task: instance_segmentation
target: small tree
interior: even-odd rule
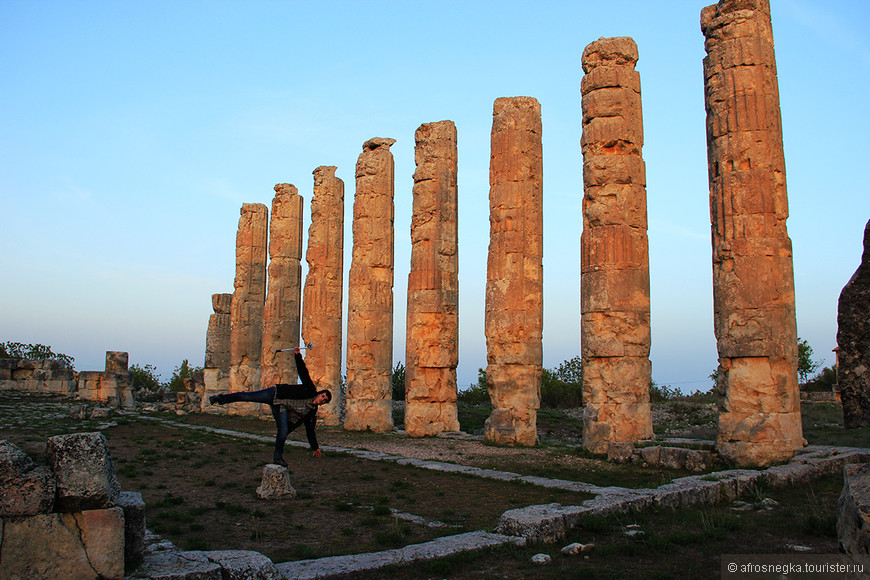
[[[813,353],[813,349],[804,339],[798,338],[798,375],[800,379],[800,383],[805,384],[809,376],[817,370],[821,365],[821,361],[815,361],[812,359]]]
[[[392,399],[398,401],[404,401],[405,397],[405,368],[402,362],[398,361],[392,372],[391,383]]]
[[[185,392],[184,379],[188,379],[193,378],[195,373],[202,371],[202,367],[191,367],[189,363],[188,359],[184,359],[180,366],[175,369],[168,385],[171,390],[177,392]]]
[[[4,343],[0,343],[0,358],[4,358],[32,360],[55,360],[63,363],[71,369],[74,369],[74,357],[60,353],[54,353],[50,347],[42,344],[28,344],[17,342],[9,341]]]
[[[147,364],[142,367],[135,364],[129,367],[131,375],[131,385],[134,390],[138,390],[143,389],[151,391],[155,391],[161,386],[157,373],[157,369],[152,365]]]
[[[476,384],[471,384],[468,389],[464,390],[458,392],[458,401],[471,405],[478,405],[490,402],[489,392],[488,392],[486,372],[483,368],[478,368],[478,379]]]

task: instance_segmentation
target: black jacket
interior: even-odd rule
[[[306,400],[314,398],[317,393],[316,387],[311,379],[303,358],[300,353],[295,353],[295,360],[297,372],[302,384],[276,384],[276,399]],[[315,433],[317,406],[312,406],[306,413],[300,413],[294,409],[287,409],[288,415],[289,433],[304,423],[309,444],[313,451],[319,448]]]

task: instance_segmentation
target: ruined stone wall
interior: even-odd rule
[[[457,203],[457,146],[456,129],[452,120],[420,125],[416,132],[416,139],[413,199],[411,264],[408,285],[405,386],[406,390],[405,429],[409,436],[427,436],[446,431],[458,431],[456,369],[458,362],[458,256]]]
[[[230,366],[230,326],[232,294],[212,294],[212,304],[214,313],[210,316],[207,330],[204,368],[216,368],[228,371]]]
[[[584,418],[583,440],[585,448],[595,453],[606,453],[610,442],[633,442],[653,436],[649,391],[651,375],[650,350],[650,298],[645,169],[641,153],[643,141],[640,76],[635,67],[638,57],[637,45],[630,37],[601,38],[585,47],[582,58],[584,75],[581,85],[583,120],[582,150],[584,162],[583,229],[581,239],[581,318]]]
[[[862,261],[858,268],[841,292],[838,302],[838,378],[843,406],[844,426],[850,428],[870,426],[870,220],[864,230]]]
[[[373,138],[365,143],[356,166],[356,189],[354,205],[352,264],[349,271],[347,351],[347,393],[345,429],[384,432],[392,430],[391,397],[394,254],[394,163],[390,148],[395,139]]]
[[[76,393],[77,385],[73,370],[62,361],[52,360],[0,359],[0,390],[9,390],[58,394],[67,396]]]
[[[542,277],[543,226],[542,215],[542,137],[540,104],[532,97],[498,98],[494,103],[491,142],[490,179],[490,239],[487,272],[485,319],[485,332],[487,344],[487,382],[493,410],[485,425],[485,438],[496,443],[533,445],[537,442],[536,417],[540,402],[540,388],[542,373],[543,289]]]
[[[797,376],[797,342],[791,245],[786,226],[788,210],[778,88],[769,3],[765,0],[725,0],[703,9],[700,18],[707,54],[704,65],[713,257],[714,297],[714,321],[719,357],[719,389],[722,394],[717,447],[721,457],[738,465],[762,466],[786,460],[803,444]]]
[[[229,388],[231,392],[256,390],[260,388],[260,364],[262,345],[262,328],[266,289],[266,268],[268,220],[268,208],[263,204],[246,204],[242,205],[236,240],[236,271],[231,310],[230,368]],[[251,405],[235,405],[230,407],[230,414],[256,415],[259,411]]]
[[[276,184],[272,206],[269,242],[268,285],[263,322],[260,388],[267,388],[279,383],[295,384],[297,379],[293,351],[275,352],[281,349],[292,348],[299,345],[301,298],[301,268],[303,225],[302,214],[303,199],[296,187],[290,184]]]
[[[340,424],[342,363],[343,246],[344,228],[344,182],[335,176],[336,166],[321,166],[314,170],[314,185],[306,256],[308,271],[305,281],[302,326],[302,336],[305,342],[314,345],[305,355],[306,365],[312,380],[318,389],[329,389],[333,396],[331,402],[319,408],[318,415],[325,425],[336,426]]]

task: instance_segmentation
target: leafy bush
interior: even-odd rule
[[[0,343],[0,358],[4,358],[34,360],[55,360],[66,364],[70,369],[74,369],[74,357],[60,353],[54,353],[49,346],[38,344],[28,344],[9,341],[4,343]]]
[[[398,401],[405,401],[405,367],[401,361],[398,361],[392,372],[391,383],[392,399]]]
[[[478,368],[478,380],[476,384],[470,385],[468,389],[459,391],[457,395],[458,401],[470,405],[478,405],[490,402],[486,378],[486,371],[482,368]]]
[[[661,402],[671,400],[681,396],[681,392],[675,387],[671,387],[667,385],[657,385],[652,379],[650,382],[650,402]]]
[[[131,375],[132,388],[135,390],[145,389],[151,391],[155,391],[161,386],[156,367],[152,365],[147,364],[142,367],[135,364],[129,367]]]
[[[180,366],[175,369],[168,385],[171,390],[177,392],[185,392],[184,379],[188,379],[193,378],[194,374],[202,371],[202,367],[191,367],[189,363],[188,359],[184,359]]]
[[[825,367],[817,374],[801,386],[801,389],[807,391],[831,391],[837,383],[837,370],[833,367]]]
[[[565,382],[559,378],[554,372],[547,369],[543,369],[541,391],[541,402],[542,406],[552,408],[570,408],[582,406],[582,384]]]

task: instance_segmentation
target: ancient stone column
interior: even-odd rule
[[[847,428],[870,426],[870,220],[864,230],[862,261],[858,268],[841,292],[838,303],[838,371],[837,376],[842,398],[844,425]]]
[[[264,204],[246,204],[242,206],[236,241],[236,271],[231,309],[230,336],[230,375],[229,388],[230,392],[258,390],[260,386],[260,364],[262,345],[262,327],[266,288],[266,277],[268,209]],[[258,412],[254,405],[232,405],[229,413],[254,415]]]
[[[803,444],[797,376],[797,341],[791,244],[786,227],[788,209],[778,89],[769,3],[765,0],[725,0],[701,11],[701,28],[706,38],[704,67],[713,259],[714,297],[714,323],[719,356],[719,390],[722,395],[717,442],[719,453],[726,460],[741,466],[764,466],[789,459]]]
[[[322,166],[314,170],[314,183],[306,258],[308,265],[308,273],[305,282],[302,327],[302,336],[305,342],[314,345],[306,354],[306,365],[312,380],[319,389],[329,389],[333,396],[331,402],[320,407],[318,415],[325,425],[336,426],[340,424],[342,363],[343,238],[344,234],[344,182],[335,176],[336,167]]]
[[[285,183],[274,185],[275,195],[272,202],[269,242],[268,288],[263,319],[263,329],[260,388],[267,388],[279,383],[295,384],[297,377],[293,351],[275,352],[282,349],[292,348],[299,345],[300,327],[301,293],[302,286],[301,271],[303,225],[303,199],[294,185]]]
[[[637,45],[630,37],[600,38],[588,45],[581,56],[584,75],[581,83],[583,126],[581,144],[584,162],[583,230],[581,240],[581,342],[584,377],[583,396],[585,406],[583,438],[585,448],[594,453],[606,453],[610,442],[633,442],[653,436],[649,391],[651,377],[650,348],[650,294],[645,177],[645,166],[641,155],[643,136],[640,77],[635,68],[638,57]]]
[[[458,431],[456,369],[458,362],[458,281],[457,146],[456,129],[452,120],[420,125],[416,132],[416,140],[411,233],[411,267],[408,281],[405,383],[406,393],[405,430],[409,436],[430,436],[446,431]]]
[[[218,368],[228,371],[230,364],[230,325],[232,293],[212,294],[212,301],[214,313],[210,315],[206,339],[206,346],[204,368]]]
[[[542,375],[542,339],[543,317],[542,264],[543,229],[542,210],[542,133],[540,105],[536,99],[528,97],[498,98],[494,104],[491,140],[490,183],[490,240],[487,269],[485,316],[485,333],[487,345],[487,382],[493,410],[485,425],[485,437],[491,441],[504,444],[534,445],[537,441],[536,420]]]
[[[393,304],[394,257],[394,163],[390,148],[395,139],[373,138],[366,142],[356,165],[356,190],[354,204],[352,265],[349,272],[347,350],[347,392],[345,429],[385,432],[393,429],[391,395]]]

